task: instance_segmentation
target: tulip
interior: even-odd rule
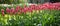
[[[9,13],[10,13],[10,9],[8,8],[6,8],[6,12]]]
[[[10,15],[14,14],[14,10],[15,12],[14,8],[9,9],[7,8],[6,10]]]
[[[27,6],[26,8],[24,8],[22,12],[26,13],[28,10]]]
[[[20,6],[17,6],[15,11],[18,12],[19,9],[20,11]]]
[[[11,8],[10,13],[14,14],[13,13],[15,12],[14,8]]]
[[[33,10],[29,8],[28,7],[28,12],[32,12]]]
[[[30,5],[29,7],[34,10],[35,10],[36,5]]]
[[[60,7],[60,3],[53,3],[53,5],[58,6]]]
[[[4,17],[4,9],[1,9],[2,14]]]

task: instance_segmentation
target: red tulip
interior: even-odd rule
[[[4,9],[1,9],[2,14],[4,17]]]
[[[19,11],[21,7],[19,6],[17,6],[15,11],[18,12],[18,9]]]
[[[33,10],[29,8],[28,9],[27,8],[28,12],[32,12]]]
[[[4,12],[4,9],[1,9],[1,12]]]
[[[60,3],[53,3],[53,5],[58,6],[60,7]]]
[[[27,7],[23,9],[23,11],[24,13],[28,11],[28,8]]]
[[[10,9],[8,8],[6,8],[6,12],[9,13],[10,13]]]
[[[9,12],[14,13],[15,12],[14,8],[11,8],[11,11]]]
[[[35,10],[36,5],[30,5],[29,7],[34,10]]]

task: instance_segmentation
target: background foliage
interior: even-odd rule
[[[27,1],[25,0],[0,0],[0,4],[18,4],[23,3],[27,3]]]

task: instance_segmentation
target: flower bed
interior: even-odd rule
[[[59,26],[59,22],[58,24],[59,20],[60,14],[60,3],[47,3],[43,4],[33,5],[27,6],[23,6],[25,7],[17,6],[15,9],[14,7],[10,8],[7,7],[4,11],[4,9],[1,9],[0,20],[0,22],[1,26]]]

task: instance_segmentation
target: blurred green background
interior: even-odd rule
[[[26,3],[37,3],[35,4],[42,3],[49,2],[49,0],[0,0],[0,4],[15,4]]]

